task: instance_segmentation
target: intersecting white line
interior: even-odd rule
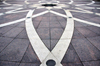
[[[0,27],[2,27],[14,24],[21,22],[25,20],[25,18],[23,18],[13,21],[6,23],[0,24]],[[44,11],[44,12],[39,13],[32,16],[32,18],[34,18],[41,15],[48,13],[48,11]]]
[[[50,12],[59,16],[65,17],[66,19],[66,15],[64,15],[60,13],[50,10]]]
[[[5,12],[5,14],[10,14],[17,10],[20,10],[24,8],[19,8],[9,11]],[[0,16],[5,15],[2,13],[0,13]]]
[[[34,10],[30,10],[26,17],[26,19],[25,26],[26,24],[26,30],[30,41],[32,45],[32,46],[37,54],[41,62],[45,59],[45,58],[50,52],[43,43],[36,32],[34,26],[33,28],[32,20],[31,16],[32,18],[32,14]],[[29,18],[27,18],[27,17],[31,17]]]
[[[75,1],[71,0],[69,1],[72,1],[67,4],[71,4]]]
[[[95,12],[90,11],[80,8],[74,8],[76,9],[84,11],[87,13],[89,13],[93,14]],[[100,13],[96,13],[94,14],[100,16]]]
[[[74,29],[74,22],[73,18],[71,14],[68,10],[65,10],[67,17],[66,15],[67,21],[67,23],[64,31],[60,39],[54,48],[51,52],[53,53],[56,58],[57,56],[57,58],[61,63],[61,61],[63,58],[68,48],[71,41]]]
[[[43,12],[42,12],[32,16],[32,18],[45,14],[49,12],[48,10]]]
[[[65,10],[65,11],[68,16],[69,17],[66,16],[68,22],[67,23],[67,27],[66,25],[65,30],[61,37],[59,41],[53,50],[50,52],[41,40],[35,30],[35,29],[32,24],[32,15],[33,11],[31,10],[30,10],[26,17],[26,23],[25,21],[26,29],[27,33],[30,41],[32,45],[32,46],[34,49],[42,64],[40,65],[42,66],[46,66],[46,61],[50,59],[53,59],[56,63],[56,65],[54,66],[62,66],[61,63],[60,63],[66,52],[70,43],[71,39],[73,34],[74,26],[73,18],[68,18],[73,16],[71,14],[70,12]],[[58,14],[57,12],[56,15]]]
[[[91,25],[98,27],[100,27],[100,24],[98,24],[91,22],[80,19],[76,18],[72,18],[75,20],[79,22]],[[55,14],[66,18],[67,16],[68,18],[68,16],[61,14],[57,13],[59,12],[50,11],[50,12]],[[86,12],[91,13],[92,13],[92,12],[85,10]],[[83,10],[83,9],[82,8],[82,10]]]
[[[91,1],[91,3],[85,4],[79,4],[74,6],[82,6],[87,5],[91,5],[95,3],[95,1]]]
[[[25,20],[25,18],[23,18],[18,20],[17,20],[6,23],[2,24],[0,24],[0,27],[2,27],[10,25],[21,22]],[[74,21],[75,20],[78,21],[76,20],[80,21],[81,23],[81,21],[85,23],[90,25],[97,26],[97,28],[100,24],[93,23],[89,22],[91,23],[87,23],[88,21],[87,22],[83,20],[77,18],[77,20],[75,17]],[[45,11],[43,12],[42,12],[32,16],[32,18],[42,15],[49,12],[49,11]],[[63,14],[57,13],[59,12],[51,11],[50,12],[52,13],[66,18],[67,16]],[[93,12],[87,11],[88,13],[92,13]],[[82,10],[83,10],[83,9],[82,8]],[[9,11],[8,10],[8,12],[9,12]]]

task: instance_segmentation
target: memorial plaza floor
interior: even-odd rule
[[[100,66],[100,2],[98,2],[90,0],[57,0],[59,1],[51,0],[53,1],[46,0],[48,1],[44,0],[40,1],[41,0],[6,0],[0,3],[0,66]]]

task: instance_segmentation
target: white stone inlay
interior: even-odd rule
[[[25,18],[23,18],[13,21],[6,23],[0,24],[0,27],[2,27],[14,24],[21,22],[25,20]],[[40,13],[39,13],[32,16],[32,18],[45,14],[49,12],[50,11],[45,11]]]
[[[54,66],[62,66],[61,61],[63,58],[67,50],[71,40],[73,34],[74,28],[74,21],[72,16],[70,12],[66,10],[65,11],[67,15],[66,17],[67,19],[67,24],[65,28],[65,30],[57,44],[54,49],[50,52],[41,40],[36,32],[34,27],[33,26],[32,19],[32,15],[33,11],[31,10],[30,10],[26,17],[26,22],[25,20],[26,28],[26,29],[28,36],[33,48],[34,48],[34,50],[39,58],[41,62],[41,65],[39,66],[47,66],[46,63],[47,61],[51,59],[55,61],[56,63],[56,65]],[[56,14],[58,14],[57,12]]]
[[[79,22],[91,25],[98,27],[100,27],[100,24],[98,24],[91,22],[83,20],[76,18],[73,19],[76,20],[78,22]]]
[[[7,5],[12,5],[8,3],[5,1],[7,0],[3,1],[3,3]]]
[[[59,16],[65,17],[66,19],[66,15],[64,15],[60,13],[50,10],[50,12]]]
[[[71,4],[75,1],[71,0],[69,0],[71,1],[67,4]]]
[[[32,16],[33,10],[30,10],[26,17],[25,26],[26,24],[26,28],[27,34],[32,45],[32,46],[34,49],[41,62],[46,58],[44,57],[48,57],[47,56],[50,52],[41,40],[36,32],[34,27],[32,23]],[[31,18],[27,18],[27,17],[29,17]]]
[[[91,2],[87,4],[79,4],[74,6],[82,6],[87,5],[91,5],[95,3],[95,1],[91,0]]]

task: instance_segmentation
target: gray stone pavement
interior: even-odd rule
[[[8,0],[4,3],[0,4],[0,66],[40,66],[41,63],[32,46],[28,38],[25,24],[25,20],[21,20],[25,18],[27,14],[30,9],[34,9],[33,16],[37,14],[45,11],[48,10],[46,7],[37,9],[37,6],[33,6],[39,2],[36,0],[26,0],[28,2],[25,2],[25,0]],[[70,3],[70,0],[58,0],[61,2],[58,4],[63,4],[67,6],[59,9],[52,7],[52,9],[50,10],[66,15],[65,11],[63,10],[69,10],[73,16],[73,18],[76,18],[80,20],[74,20],[75,25],[74,26],[74,33],[70,44],[66,53],[61,62],[62,65],[65,66],[100,66],[100,4],[99,2],[91,3],[91,0],[73,0],[73,3]],[[67,23],[67,19],[63,17],[48,12],[48,13],[42,15],[37,17],[33,18],[32,19],[33,24],[37,33],[47,48],[51,51],[55,46],[59,40],[64,30]],[[14,24],[2,26],[1,25],[6,23],[7,24],[12,22],[14,22]],[[56,7],[58,7],[57,5]]]

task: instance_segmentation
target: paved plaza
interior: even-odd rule
[[[100,66],[100,2],[89,0],[57,0],[59,1],[51,0],[53,1],[47,0],[5,0],[1,2],[0,3],[0,66]]]

